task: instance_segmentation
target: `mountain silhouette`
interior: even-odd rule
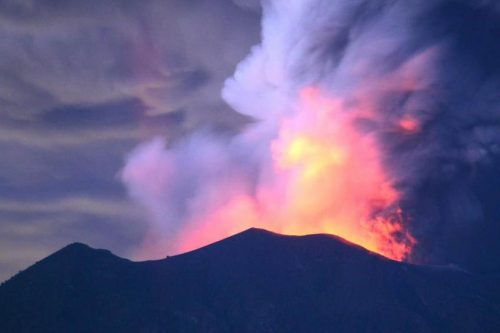
[[[285,236],[258,229],[249,230],[189,253],[154,261],[134,262],[120,258],[105,250],[97,250],[80,243],[69,245],[11,278],[0,287],[0,331],[6,332],[256,332],[500,332],[500,294],[495,279],[475,275],[453,267],[420,266],[392,261],[332,235]]]

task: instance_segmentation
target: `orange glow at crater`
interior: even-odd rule
[[[180,251],[190,250],[223,238],[250,227],[260,227],[283,234],[300,235],[316,233],[333,234],[395,260],[407,260],[416,241],[404,227],[404,214],[398,206],[400,195],[394,188],[381,162],[380,150],[374,137],[368,133],[362,133],[355,125],[356,117],[368,114],[366,110],[348,110],[340,99],[323,96],[317,88],[306,88],[299,94],[296,109],[280,123],[279,134],[271,143],[269,149],[272,160],[272,168],[253,193],[233,197],[205,216],[198,217],[181,235],[178,247]],[[413,130],[413,125],[409,123],[409,130]]]

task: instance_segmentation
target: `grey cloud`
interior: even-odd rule
[[[10,77],[3,74],[4,85],[13,89],[3,90],[1,111],[21,117],[62,105],[86,103],[103,103],[118,99],[136,97],[143,101],[153,113],[166,112],[183,108],[188,110],[201,104],[216,104],[221,102],[219,92],[223,81],[232,71],[235,64],[247,51],[249,46],[256,41],[258,32],[257,15],[242,11],[227,1],[192,1],[188,3],[178,1],[146,1],[140,4],[123,1],[104,2],[94,1],[85,2],[75,1],[61,3],[53,1],[13,2],[4,3],[4,20],[0,26],[1,39],[0,48],[3,55],[0,65],[0,71],[10,73]],[[13,94],[11,90],[22,91],[22,95]]]
[[[104,198],[76,197],[67,197],[49,201],[37,201],[33,202],[21,201],[9,201],[7,200],[0,202],[0,210],[4,213],[48,214],[53,213],[65,213],[70,212],[93,215],[108,216],[125,216],[139,218],[141,214],[137,207],[133,206],[126,200],[112,200]]]
[[[139,1],[117,0],[108,1],[0,0],[0,149],[2,153],[0,166],[0,280],[70,242],[81,241],[100,247],[109,248],[123,255],[130,255],[141,240],[144,225],[135,220],[144,220],[147,215],[128,201],[117,176],[125,155],[140,141],[154,136],[175,139],[208,122],[213,126],[232,131],[237,130],[248,120],[232,111],[219,96],[223,82],[233,71],[236,64],[259,39],[259,13],[237,5],[230,0],[153,0]]]
[[[42,203],[36,202],[29,203],[12,201],[2,203],[0,231],[0,280],[3,280],[71,242],[77,241],[86,243],[96,247],[108,248],[121,255],[131,257],[135,247],[139,247],[143,232],[143,224],[139,222],[142,214],[131,206],[128,202],[102,199],[77,198],[66,198]]]

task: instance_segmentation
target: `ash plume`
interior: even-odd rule
[[[500,118],[499,101],[500,47],[496,40],[500,33],[500,14],[496,3],[486,1],[302,0],[263,0],[262,40],[239,65],[233,77],[227,80],[221,95],[233,109],[255,119],[239,135],[229,137],[206,128],[176,143],[165,144],[161,138],[137,147],[130,155],[121,176],[134,198],[149,209],[152,215],[150,233],[139,256],[157,256],[169,251],[177,252],[191,249],[252,226],[293,234],[320,232],[334,233],[394,259],[428,263],[455,263],[471,269],[498,269],[491,262],[500,251],[496,240],[500,234],[499,182],[500,158]]]

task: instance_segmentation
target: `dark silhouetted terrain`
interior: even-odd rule
[[[335,237],[326,235],[282,236],[255,228],[196,251],[162,260],[136,263],[115,256],[108,251],[94,249],[82,244],[69,245],[12,278],[0,287],[0,325],[3,332],[256,332],[500,332],[500,312],[498,292],[493,281],[453,268],[417,266],[390,261]]]

